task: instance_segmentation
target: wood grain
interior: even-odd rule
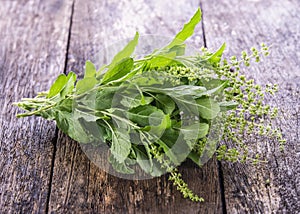
[[[210,161],[206,166],[200,169],[189,163],[185,164],[181,169],[184,178],[190,184],[192,189],[206,199],[205,203],[197,204],[184,199],[174,188],[167,179],[167,175],[150,180],[138,181],[125,180],[109,175],[90,162],[81,149],[79,144],[60,134],[58,138],[50,202],[50,212],[57,213],[159,213],[221,213],[221,204],[217,166],[215,160]],[[121,39],[133,37],[136,30],[141,34],[158,34],[172,37],[193,14],[198,6],[198,1],[174,1],[170,2],[151,0],[153,1],[100,1],[90,0],[75,2],[68,60],[68,70],[72,70],[81,76],[85,60],[90,59],[99,64],[99,52],[110,55],[106,52],[101,52],[101,48],[109,44],[113,44]],[[199,25],[192,43],[199,46],[203,45],[201,27]]]
[[[204,30],[207,44],[209,48],[216,48],[225,40],[229,48],[226,55],[238,54],[244,49],[253,46],[259,46],[260,42],[265,42],[273,45],[271,56],[260,65],[246,71],[247,76],[262,84],[277,82],[281,88],[275,98],[268,98],[267,102],[278,106],[280,111],[280,117],[275,124],[280,127],[287,141],[284,153],[278,152],[277,142],[255,139],[253,148],[269,160],[269,164],[256,167],[237,164],[222,163],[222,171],[223,169],[227,213],[297,213],[300,209],[299,197],[300,175],[299,164],[300,160],[299,145],[300,97],[299,93],[300,79],[300,57],[299,53],[300,17],[300,2],[295,0],[289,1],[249,1],[220,1],[215,0],[211,1],[202,1],[204,17]],[[265,181],[269,179],[270,185]]]
[[[1,107],[0,114],[0,207],[0,213],[42,213],[46,211],[49,192],[49,183],[51,175],[51,169],[53,150],[52,140],[55,139],[55,123],[36,118],[15,119],[17,108],[12,106],[12,102],[18,101],[21,97],[30,97],[35,96],[38,91],[47,90],[57,74],[63,71],[63,63],[65,59],[65,54],[68,31],[68,26],[70,15],[70,3],[67,1],[53,1],[49,2],[45,1],[1,1],[0,14],[0,100]]]
[[[90,59],[99,66],[104,59],[112,55],[105,46],[120,47],[125,38],[132,38],[137,30],[142,34],[158,34],[172,37],[193,14],[200,2],[196,1],[120,0],[99,1],[93,0],[56,0],[50,1],[36,0],[1,1],[0,12],[0,121],[0,213],[188,213],[297,213],[300,209],[300,169],[299,130],[300,110],[300,42],[300,2],[296,0],[273,1],[269,0],[245,0],[201,1],[204,17],[204,26],[198,26],[196,33],[190,43],[196,47],[201,47],[204,43],[211,49],[215,49],[226,41],[228,48],[225,55],[239,54],[241,50],[263,42],[273,44],[271,56],[264,60],[262,64],[246,71],[246,75],[261,84],[278,82],[280,86],[280,92],[274,97],[268,97],[267,103],[280,106],[280,117],[275,122],[282,130],[287,140],[285,152],[280,152],[275,142],[262,139],[253,139],[253,148],[269,160],[269,164],[256,166],[235,164],[222,162],[220,172],[216,160],[212,159],[201,170],[190,162],[185,163],[180,169],[184,178],[193,190],[205,198],[206,202],[199,204],[183,199],[165,176],[149,180],[140,181],[126,180],[107,174],[88,159],[78,143],[74,142],[55,128],[55,123],[36,118],[15,119],[18,109],[11,104],[23,97],[34,97],[38,91],[47,90],[54,79],[60,73],[73,70],[81,77],[85,60]],[[222,203],[219,179],[219,171],[224,185],[224,203]]]

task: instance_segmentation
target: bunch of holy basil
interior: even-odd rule
[[[144,172],[153,176],[160,176],[165,170],[163,164],[155,159],[161,154],[170,166],[177,166],[187,158],[189,158],[201,166],[201,153],[194,150],[209,134],[214,119],[218,117],[219,113],[236,107],[236,102],[224,102],[219,96],[229,85],[227,81],[219,79],[214,75],[214,66],[220,61],[224,45],[216,52],[203,57],[199,55],[191,56],[185,56],[185,46],[184,41],[193,34],[195,27],[201,19],[201,13],[199,9],[191,19],[168,45],[141,59],[134,59],[132,55],[138,43],[139,33],[115,56],[110,64],[104,66],[98,71],[90,61],[86,61],[84,78],[76,82],[76,76],[73,72],[59,75],[48,92],[43,92],[33,99],[24,99],[16,105],[27,111],[17,116],[22,117],[36,115],[48,119],[56,121],[58,128],[75,140],[83,144],[89,144],[96,145],[103,144],[109,147],[109,161],[114,169],[118,172],[127,174],[134,173],[133,165],[139,166]],[[201,75],[204,70],[209,71]]]

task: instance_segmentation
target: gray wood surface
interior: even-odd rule
[[[275,124],[280,127],[287,141],[284,153],[278,152],[277,142],[272,142],[257,138],[253,143],[253,149],[262,153],[269,160],[268,164],[257,167],[237,164],[222,163],[226,201],[226,206],[228,213],[300,213],[300,169],[299,165],[300,161],[299,138],[300,131],[299,126],[300,114],[300,97],[299,93],[300,87],[300,45],[299,41],[300,31],[300,2],[296,0],[288,1],[221,1],[214,0],[210,1],[203,1],[204,23],[204,31],[208,48],[216,48],[225,40],[229,49],[226,55],[239,55],[241,51],[252,46],[259,46],[261,42],[272,44],[270,56],[263,61],[260,65],[245,71],[248,77],[252,78],[260,84],[273,83],[279,83],[280,89],[275,98],[268,98],[268,102],[279,107],[280,116]]]
[[[20,1],[12,1],[0,0],[0,102],[1,106],[0,115],[0,213],[237,213],[296,213],[300,211],[300,170],[299,166],[300,156],[299,143],[300,97],[299,93],[300,71],[300,36],[300,2],[296,0],[273,1],[269,0],[223,1],[214,0],[208,1],[175,1],[141,0],[136,1],[114,0],[105,1],[85,0],[44,1],[40,0]],[[92,163],[86,156],[78,144],[57,130],[54,123],[37,118],[15,119],[17,108],[10,105],[22,97],[34,97],[38,91],[47,90],[57,74],[73,70],[81,77],[85,60],[90,59],[99,64],[103,55],[103,47],[115,44],[125,38],[132,38],[137,30],[141,34],[159,34],[165,36],[173,36],[192,15],[201,2],[205,24],[197,27],[196,33],[190,43],[198,48],[205,44],[211,49],[216,49],[224,40],[228,47],[226,55],[239,54],[241,50],[263,42],[273,44],[271,56],[259,66],[254,66],[247,74],[261,84],[269,82],[278,82],[281,87],[277,97],[267,99],[271,104],[280,106],[281,117],[275,122],[281,128],[288,141],[285,152],[279,152],[273,142],[266,142],[261,139],[256,139],[252,147],[270,159],[269,164],[255,166],[219,162],[212,158],[201,170],[188,161],[180,169],[184,178],[195,192],[204,197],[206,202],[199,204],[183,199],[165,176],[149,180],[139,181],[126,180],[107,174]]]
[[[17,101],[23,97],[30,97],[35,96],[37,92],[47,89],[58,74],[63,72],[70,14],[70,4],[66,1],[61,2],[33,1],[0,1],[0,102],[1,106],[0,117],[0,213],[45,213],[48,203],[53,151],[54,148],[52,142],[56,137],[55,130],[55,123],[36,118],[15,119],[17,108],[12,106],[12,102]]]

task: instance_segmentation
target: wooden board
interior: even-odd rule
[[[53,150],[52,142],[56,139],[55,123],[36,118],[16,119],[17,108],[12,106],[12,102],[18,101],[21,97],[32,97],[40,90],[47,90],[53,80],[64,68],[65,54],[68,31],[68,25],[70,17],[70,1],[1,1],[0,12],[0,102],[1,106],[0,115],[0,213],[46,213],[49,196],[49,191]]]
[[[201,204],[191,202],[182,198],[165,176],[151,180],[137,181],[125,180],[109,175],[90,162],[80,148],[79,144],[60,134],[58,138],[50,202],[50,212],[67,213],[81,212],[108,213],[220,213],[222,209],[217,166],[215,160],[210,161],[202,170],[189,163],[181,167],[184,179],[191,184],[191,188],[204,197],[207,201]],[[141,34],[156,34],[173,36],[193,14],[198,6],[198,1],[191,1],[167,2],[155,0],[149,1],[100,1],[91,0],[87,1],[75,1],[69,51],[68,70],[73,70],[81,76],[85,60],[90,59],[98,63],[98,53],[106,44],[113,44],[121,39],[133,37],[136,30]],[[200,25],[192,42],[198,46],[203,45],[201,27]]]
[[[300,97],[299,93],[300,83],[300,58],[299,51],[300,45],[299,41],[300,23],[300,2],[296,0],[286,1],[249,1],[220,1],[214,0],[210,1],[202,1],[204,17],[204,31],[208,48],[216,48],[225,40],[229,48],[227,55],[239,54],[244,49],[253,46],[259,46],[260,42],[265,42],[273,45],[271,56],[265,59],[261,66],[257,66],[247,71],[247,75],[262,84],[278,82],[280,90],[276,97],[267,99],[271,105],[278,105],[281,114],[276,123],[282,130],[287,141],[286,149],[283,153],[279,152],[275,142],[266,142],[261,139],[256,139],[254,148],[264,154],[269,160],[269,164],[256,167],[222,162],[227,213],[297,213],[300,209],[299,199],[300,195],[300,171],[299,164],[300,160],[299,143]],[[270,184],[265,181],[270,180]]]
[[[12,1],[2,0],[0,10],[0,122],[0,213],[168,213],[297,213],[300,209],[299,197],[300,177],[299,123],[300,117],[300,57],[299,53],[300,11],[300,2],[296,0],[273,1],[267,0],[177,1],[141,0],[134,1],[116,0],[103,1],[89,0],[43,1],[39,0],[21,1]],[[193,14],[201,2],[204,16],[204,25],[197,28],[196,33],[190,43],[198,48],[204,44],[214,50],[226,40],[228,49],[225,55],[239,54],[242,49],[258,45],[263,41],[269,44],[273,44],[271,56],[259,66],[254,66],[246,74],[261,84],[278,82],[281,88],[276,97],[267,100],[270,104],[279,106],[281,115],[275,123],[281,128],[288,142],[284,152],[277,151],[276,143],[255,139],[253,148],[269,159],[269,164],[256,166],[219,162],[212,158],[201,170],[189,161],[180,168],[184,178],[193,190],[205,198],[206,202],[198,204],[183,199],[165,176],[149,180],[139,181],[125,180],[106,173],[89,160],[78,144],[57,130],[54,123],[36,117],[21,119],[16,119],[17,108],[12,106],[12,102],[17,101],[22,97],[34,97],[38,91],[47,90],[57,74],[73,70],[81,77],[85,60],[92,59],[98,66],[105,55],[111,55],[107,50],[102,52],[104,46],[114,47],[125,38],[132,38],[137,30],[142,34],[158,34],[172,37]]]

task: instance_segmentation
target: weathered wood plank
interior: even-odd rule
[[[1,1],[0,12],[0,102],[1,106],[0,113],[0,213],[42,213],[46,211],[48,198],[51,166],[53,151],[53,146],[52,141],[55,137],[55,123],[36,118],[15,119],[17,108],[12,106],[12,102],[18,101],[21,97],[33,97],[38,91],[47,90],[53,80],[58,73],[63,71],[70,13],[70,1]]]
[[[88,159],[82,151],[79,144],[60,134],[58,139],[50,203],[50,211],[61,213],[98,213],[102,212],[111,213],[221,213],[221,205],[217,166],[215,160],[211,161],[201,170],[190,163],[184,165],[181,169],[184,178],[191,184],[191,188],[204,197],[207,201],[201,204],[193,203],[182,198],[180,194],[175,190],[165,176],[151,180],[139,181],[124,180],[110,175],[99,169],[92,163]],[[134,36],[136,30],[143,34],[156,34],[173,36],[187,20],[191,17],[198,7],[198,1],[174,1],[170,2],[164,1],[98,1],[88,0],[90,1],[75,1],[75,7],[69,53],[68,70],[72,70],[81,75],[85,60],[90,59],[95,60],[99,49],[118,40]],[[202,39],[201,26],[199,26],[193,42],[199,46],[203,44]]]
[[[285,150],[282,154],[276,149],[275,142],[265,142],[261,139],[257,139],[255,148],[269,158],[270,162],[267,166],[256,167],[237,164],[222,163],[225,185],[226,206],[228,213],[297,213],[300,209],[299,197],[300,175],[299,164],[300,160],[299,145],[300,97],[299,93],[300,83],[300,58],[299,51],[300,45],[299,41],[300,29],[300,5],[298,0],[285,1],[236,1],[220,1],[215,0],[211,1],[202,1],[204,14],[205,32],[208,48],[217,48],[223,41],[227,42],[229,49],[228,55],[239,54],[241,50],[263,42],[273,44],[271,56],[264,61],[261,67],[255,67],[249,71],[248,76],[252,77],[258,82],[264,84],[268,82],[279,83],[280,91],[276,97],[268,100],[271,104],[280,106],[281,117],[276,122],[284,134],[288,142]],[[265,183],[269,178],[270,184]]]

